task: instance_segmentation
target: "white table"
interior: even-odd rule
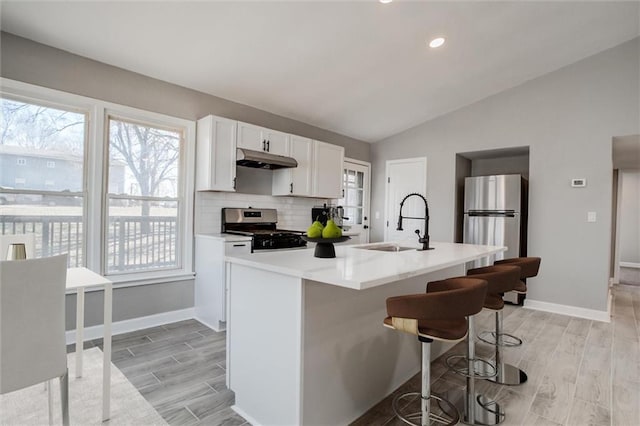
[[[112,282],[100,275],[86,268],[68,268],[67,275],[66,290],[75,290],[77,294],[76,329],[76,378],[82,377],[83,355],[83,348],[85,289],[89,288],[100,287],[104,287],[104,319],[103,352],[104,356],[103,365],[103,407],[102,420],[105,421],[110,418],[111,356],[112,297]]]

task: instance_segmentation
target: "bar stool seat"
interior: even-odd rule
[[[444,341],[459,340],[463,339],[466,335],[467,331],[467,323],[464,317],[461,321],[457,320],[442,320],[418,321],[418,336],[428,337],[434,340],[440,340]],[[393,325],[393,320],[390,316],[384,319],[384,325],[390,328],[395,328]]]
[[[467,317],[475,314],[481,310],[486,293],[487,285],[486,281],[473,278],[455,278],[427,283],[427,293],[391,297],[386,300],[388,318],[384,319],[383,326],[417,336],[422,345],[422,379],[421,392],[410,392],[396,396],[393,401],[393,410],[398,418],[409,425],[422,426],[430,425],[432,420],[444,425],[456,425],[460,419],[459,412],[450,401],[431,393],[430,382],[431,341],[436,340],[451,342],[464,339],[467,333]],[[415,396],[420,396],[421,408],[420,412],[407,412],[407,406],[402,401]],[[437,402],[442,414],[436,414],[431,407],[432,400]]]
[[[495,261],[493,265],[503,265],[516,266],[520,267],[521,271],[520,281],[516,285],[513,291],[517,293],[524,294],[527,292],[526,279],[537,276],[541,262],[541,257],[520,257],[518,258],[512,258]]]

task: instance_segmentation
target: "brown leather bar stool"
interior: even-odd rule
[[[521,268],[521,273],[520,280],[521,280],[513,291],[517,293],[526,294],[527,290],[526,279],[534,277],[538,274],[541,262],[541,257],[520,257],[518,258],[514,258],[499,260],[494,262],[494,265],[504,265],[517,266]]]
[[[442,424],[455,425],[460,419],[459,413],[450,401],[431,394],[430,383],[430,351],[433,340],[449,342],[459,341],[465,338],[468,328],[468,318],[481,311],[486,294],[487,285],[486,281],[473,278],[454,278],[427,283],[427,293],[391,297],[386,300],[388,317],[384,321],[384,326],[417,336],[422,345],[422,377],[421,392],[412,392],[399,395],[393,399],[393,409],[398,418],[410,425],[423,426],[431,424],[431,419]],[[403,399],[419,395],[421,399],[421,412],[405,413],[399,404]],[[430,403],[432,399],[437,401],[444,415],[438,415],[432,412]]]
[[[537,257],[522,257],[518,258],[512,258],[500,260],[494,262],[494,266],[519,266],[521,271],[520,279],[512,291],[521,294],[526,294],[527,290],[526,279],[534,277],[538,274],[541,262],[541,258]],[[486,331],[479,333],[478,338],[484,342],[493,345],[497,345],[505,347],[521,346],[522,340],[516,336],[502,331],[502,324],[500,324],[501,333],[497,335],[497,331]]]
[[[496,364],[484,359],[475,357],[475,349],[474,326],[473,321],[469,321],[469,329],[467,337],[467,355],[452,355],[446,358],[446,363],[453,371],[466,377],[467,385],[462,396],[459,391],[451,392],[451,396],[458,408],[465,411],[464,423],[474,425],[494,425],[502,422],[505,417],[504,411],[497,402],[475,392],[475,379],[482,379],[490,380],[498,374]],[[504,305],[501,294],[512,289],[519,280],[520,274],[520,268],[511,266],[492,266],[487,268],[480,268],[476,270],[470,270],[469,274],[477,271],[479,275],[466,275],[470,278],[479,278],[488,282],[487,293],[482,307],[501,310]],[[460,360],[464,360],[463,366],[459,366]]]
[[[487,332],[481,333],[478,337],[485,342],[487,341],[482,338],[483,334],[492,334],[495,347],[495,357],[493,364],[497,373],[494,377],[486,379],[495,383],[509,385],[519,385],[527,382],[527,376],[525,372],[518,368],[509,364],[506,364],[502,361],[501,346],[516,346],[502,344],[503,338],[507,334],[503,332],[503,312],[504,302],[503,297],[504,293],[511,291],[517,286],[520,281],[521,273],[520,267],[504,264],[472,269],[467,272],[467,275],[476,278],[485,279],[489,282],[484,308],[495,311],[495,332]],[[501,272],[496,277],[498,279],[490,279],[497,272]],[[515,339],[520,340],[514,336],[508,335]]]

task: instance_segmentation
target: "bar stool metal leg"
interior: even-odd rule
[[[469,373],[466,377],[466,387],[462,396],[457,398],[453,397],[454,403],[463,414],[461,420],[463,423],[471,425],[492,426],[501,423],[505,417],[504,411],[497,402],[489,399],[483,395],[476,393],[475,388],[474,362],[475,358],[475,331],[474,316],[468,317],[467,353],[466,355]]]
[[[497,384],[500,384],[513,386],[522,384],[526,382],[528,378],[526,373],[522,370],[512,365],[504,363],[502,359],[501,347],[505,346],[502,341],[504,336],[506,335],[503,331],[503,319],[502,310],[500,310],[495,312],[495,356],[494,365],[497,372],[496,377],[486,379]]]
[[[399,395],[394,398],[392,406],[397,417],[408,425],[417,426],[427,426],[431,425],[431,421],[441,425],[452,426],[458,423],[460,419],[458,411],[452,403],[445,399],[431,393],[430,378],[431,359],[430,354],[431,339],[420,338],[422,345],[422,361],[421,384],[421,392],[412,392]],[[408,399],[414,397],[420,397],[421,408],[420,412],[406,413],[406,405],[410,404]],[[431,411],[431,400],[437,401],[439,407],[443,414],[437,414]]]

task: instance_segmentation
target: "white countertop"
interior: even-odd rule
[[[388,252],[363,249],[359,247],[394,244],[389,242],[353,246],[335,245],[336,258],[326,259],[314,257],[314,249],[269,252],[225,257],[226,262],[253,267],[259,269],[348,288],[362,290],[457,265],[506,250],[506,247],[434,242],[430,243],[434,250],[424,251],[411,250],[396,252]],[[404,242],[398,244],[405,247],[419,247]]]
[[[226,242],[234,242],[249,241],[252,239],[251,236],[247,236],[231,234],[221,233],[203,233],[199,234],[196,234],[196,237],[202,237],[214,239],[219,240]]]

